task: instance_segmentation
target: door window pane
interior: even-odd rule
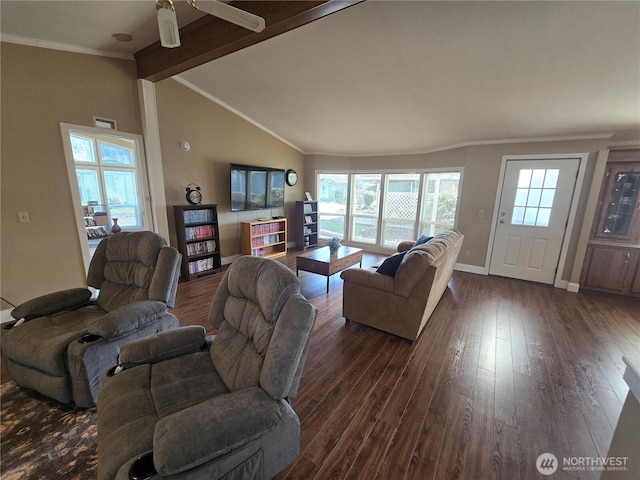
[[[524,225],[531,226],[548,227],[549,225],[559,170],[555,169],[521,169],[519,173],[518,186],[515,196],[511,221],[512,225]]]

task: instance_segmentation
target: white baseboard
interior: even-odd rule
[[[578,283],[568,282],[567,291],[574,293],[578,293],[580,288],[580,286]]]
[[[487,275],[488,273],[485,267],[481,267],[472,265],[457,263],[456,264],[454,268],[455,270],[470,273],[482,275]]]

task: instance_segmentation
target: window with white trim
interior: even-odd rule
[[[386,249],[394,249],[400,241],[414,239],[423,234],[433,236],[442,231],[455,227],[463,169],[458,169],[405,172],[321,172],[316,175],[318,201],[320,238],[327,239],[338,237],[346,243],[374,246]]]

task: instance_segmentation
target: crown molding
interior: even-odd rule
[[[537,143],[550,142],[590,140],[608,139],[612,137],[615,133],[607,132],[608,133],[586,134],[580,135],[562,136],[528,137],[505,139],[484,140],[465,142],[437,147],[430,149],[394,152],[376,153],[347,154],[322,152],[302,152],[308,155],[318,155],[348,157],[352,158],[369,157],[377,157],[407,155],[420,155],[434,153],[468,147],[485,146],[507,144]]]
[[[0,41],[8,43],[18,44],[22,45],[50,49],[64,51],[74,53],[86,54],[100,56],[123,59],[130,60],[135,60],[132,54],[120,52],[105,51],[80,47],[68,44],[53,42],[30,38],[7,34],[0,34]]]

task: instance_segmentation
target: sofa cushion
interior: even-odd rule
[[[421,245],[426,243],[432,239],[433,239],[433,236],[422,235],[416,240],[411,248],[414,248]]]
[[[382,264],[378,267],[377,272],[381,274],[390,276],[394,277],[407,251],[397,253],[385,259]]]

